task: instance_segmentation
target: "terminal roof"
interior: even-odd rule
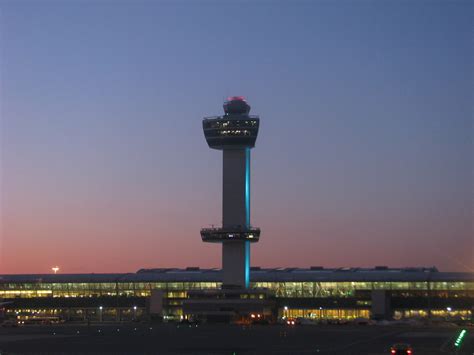
[[[304,268],[267,268],[251,267],[251,282],[391,282],[422,282],[426,281],[441,282],[474,282],[474,272],[440,272],[435,268],[388,268],[384,267],[368,268],[324,268],[320,267]],[[220,269],[201,269],[197,267],[190,267],[184,269],[174,268],[140,269],[137,273],[85,274],[44,274],[0,275],[0,283],[74,283],[141,282],[221,282],[222,277]]]

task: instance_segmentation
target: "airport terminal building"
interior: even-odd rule
[[[408,268],[394,269],[385,267],[325,269],[321,267],[301,268],[283,268],[267,269],[252,267],[250,278],[250,286],[247,293],[236,293],[239,299],[270,300],[272,305],[271,313],[275,320],[282,317],[307,318],[315,320],[348,320],[358,318],[398,319],[405,318],[430,318],[443,320],[460,319],[472,319],[474,303],[474,273],[441,272],[433,268]],[[157,318],[165,320],[177,320],[186,315],[183,305],[194,291],[221,289],[221,270],[191,267],[184,269],[160,269],[140,270],[136,273],[114,274],[86,274],[0,275],[0,298],[7,303],[4,307],[5,316],[26,319],[52,317],[68,321],[121,321]]]

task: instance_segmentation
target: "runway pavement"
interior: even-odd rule
[[[344,325],[338,326],[299,326],[291,327],[280,325],[239,326],[235,325],[220,325],[178,326],[174,324],[153,324],[137,323],[135,324],[98,324],[90,325],[68,324],[53,326],[27,326],[16,328],[0,328],[0,354],[187,354],[205,355],[278,354],[389,354],[391,344],[401,342],[411,343],[415,355],[458,354],[474,354],[473,329],[468,329],[468,334],[461,350],[455,353],[452,345],[461,328],[451,327],[363,326]]]

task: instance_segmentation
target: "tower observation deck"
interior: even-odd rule
[[[227,99],[223,106],[225,114],[221,116],[203,118],[203,128],[205,137],[209,147],[223,151],[223,190],[222,227],[216,228],[206,228],[201,230],[201,237],[204,242],[222,243],[222,257],[223,283],[224,287],[235,286],[245,288],[249,287],[250,265],[250,243],[259,241],[260,229],[252,227],[250,223],[250,149],[254,147],[259,127],[259,117],[249,115],[250,107],[242,96],[234,96]]]

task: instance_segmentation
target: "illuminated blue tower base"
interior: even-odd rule
[[[250,266],[250,243],[259,241],[260,232],[259,228],[252,228],[250,224],[250,149],[254,147],[258,132],[259,124],[259,116],[249,116],[250,107],[242,97],[231,97],[224,105],[225,116],[205,118],[203,122],[204,133],[209,146],[214,149],[223,150],[223,195],[222,228],[202,229],[201,234],[202,240],[206,242],[218,242],[223,244],[222,263],[224,287],[235,286],[245,288],[249,287]]]

